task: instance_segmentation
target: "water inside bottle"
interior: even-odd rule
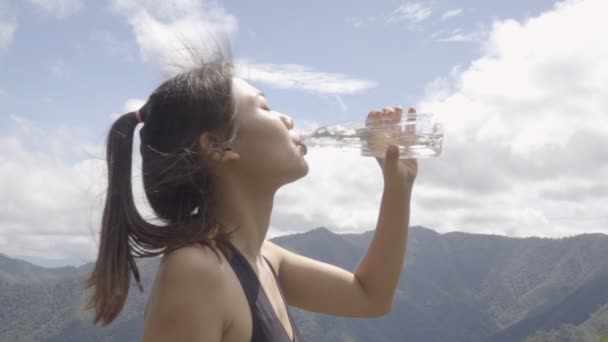
[[[313,132],[309,132],[305,134],[307,144],[314,146],[325,146],[346,148],[359,150],[362,156],[384,157],[389,143],[394,143],[399,146],[401,159],[414,158],[424,158],[437,156],[442,152],[443,132],[442,124],[434,120],[431,114],[414,113],[404,118],[400,123],[366,125],[362,123],[349,123],[322,127]]]
[[[366,141],[364,140],[361,146],[361,155],[365,156],[384,157],[389,143],[396,143],[399,147],[401,159],[434,157],[440,155],[442,148],[442,139],[438,135],[428,134],[418,134],[414,136],[409,136],[405,137],[402,135],[388,133],[382,139],[371,141]]]

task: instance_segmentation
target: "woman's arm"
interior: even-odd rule
[[[403,267],[405,256],[409,222],[411,189],[405,194],[386,186],[383,193],[377,227],[367,252],[357,267],[354,273],[371,298],[388,312],[392,306],[394,293]]]
[[[289,304],[311,311],[343,316],[367,317],[383,315],[390,311],[394,294],[404,262],[408,232],[410,205],[413,183],[417,173],[417,160],[400,160],[394,144],[387,150],[386,157],[378,160],[383,172],[384,180],[384,189],[375,234],[365,255],[353,273],[334,266],[295,254],[273,244],[268,244],[279,261],[279,277]],[[385,110],[390,119],[400,119],[401,109]],[[378,114],[372,111],[368,118],[373,120]]]

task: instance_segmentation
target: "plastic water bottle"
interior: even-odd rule
[[[398,144],[400,151],[400,159],[437,157],[442,151],[443,135],[443,124],[437,121],[431,113],[419,113],[411,112],[404,114],[399,122],[387,123],[382,122],[376,123],[368,123],[352,122],[320,127],[313,131],[306,131],[300,132],[302,140],[308,147],[335,147],[360,150],[362,156],[379,157],[384,157],[387,148],[390,143]]]

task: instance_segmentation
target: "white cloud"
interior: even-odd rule
[[[215,52],[219,48],[224,48],[223,43],[238,31],[238,21],[234,16],[226,12],[218,3],[210,1],[180,0],[165,1],[157,0],[113,0],[110,5],[114,11],[127,17],[132,27],[143,59],[158,64],[168,77],[187,68],[193,64],[192,55],[184,49],[184,45],[192,48],[204,57]],[[321,72],[305,66],[294,64],[258,64],[241,61],[237,63],[237,74],[249,80],[261,82],[278,88],[303,90],[321,94],[350,94],[357,93],[376,86],[375,82],[351,78],[342,74]]]
[[[57,61],[50,66],[50,72],[57,78],[62,78],[66,76],[67,70],[66,64],[62,61]]]
[[[400,7],[393,11],[388,20],[389,23],[407,22],[408,24],[413,25],[423,22],[431,16],[432,12],[431,8],[423,3],[417,2],[409,2],[401,5]]]
[[[59,126],[51,131],[43,129],[28,119],[14,115],[10,117],[10,129],[8,133],[0,137],[0,186],[3,190],[0,194],[0,250],[10,255],[34,255],[52,258],[66,258],[77,259],[85,254],[90,261],[95,247],[93,232],[100,219],[96,216],[99,211],[104,182],[102,147],[98,144],[87,140],[89,133],[77,127]]]
[[[345,19],[345,22],[350,24],[357,28],[361,27],[363,24],[363,19],[359,17],[350,17]]]
[[[376,16],[372,16],[362,17],[353,16],[345,19],[345,22],[351,25],[356,28],[359,28],[365,25],[373,24],[374,23],[378,21],[378,19]]]
[[[421,111],[435,112],[445,123],[444,151],[441,157],[421,160],[412,203],[411,222],[443,231],[455,230],[516,236],[565,236],[590,232],[608,232],[608,217],[604,207],[608,200],[608,155],[605,151],[608,144],[608,98],[608,84],[602,80],[608,79],[608,47],[601,43],[608,24],[602,19],[603,1],[561,3],[554,9],[522,23],[510,20],[495,22],[483,45],[483,54],[466,67],[457,67],[448,75],[429,84],[426,94],[416,107]],[[313,148],[307,156],[311,171],[307,177],[280,190],[275,202],[270,235],[300,231],[319,226],[326,226],[339,232],[349,232],[373,229],[376,223],[382,186],[381,173],[373,158],[362,158],[355,152]]]
[[[449,10],[443,13],[441,18],[444,20],[454,17],[459,16],[463,13],[463,10],[461,9],[451,9],[453,10]]]
[[[123,106],[122,112],[120,113],[114,113],[109,115],[110,120],[113,121],[115,120],[122,115],[126,113],[132,112],[140,109],[144,105],[146,101],[145,99],[137,98],[133,98],[126,100]]]
[[[112,0],[111,5],[113,10],[127,17],[132,28],[143,59],[158,64],[168,76],[180,71],[192,65],[192,57],[183,46],[187,46],[204,56],[214,53],[218,47],[222,48],[223,40],[228,39],[238,31],[238,22],[236,18],[227,12],[218,4],[210,1],[176,0],[167,1],[155,0]]]
[[[354,232],[374,229],[377,218],[383,184],[381,170],[374,158],[367,158],[361,157],[359,151],[350,149],[316,148],[312,147],[305,158],[309,164],[310,168],[309,174],[303,179],[282,188],[277,194],[271,222],[271,234],[299,231],[306,230],[320,226],[325,226],[337,232]]]
[[[599,203],[608,203],[605,185],[608,178],[608,154],[604,153],[608,140],[608,100],[604,94],[608,94],[608,47],[604,43],[608,25],[602,15],[608,8],[608,4],[600,0],[562,2],[549,11],[524,22],[509,20],[495,22],[482,46],[483,55],[466,67],[456,68],[450,76],[435,81],[428,88],[427,95],[418,105],[419,109],[437,113],[446,123],[446,137],[443,157],[425,162],[421,170],[414,217],[418,222],[443,230],[466,230],[476,232],[489,232],[522,236],[530,235],[559,236],[595,231],[608,232],[608,216]],[[433,200],[439,200],[433,209]]]
[[[437,42],[450,43],[475,42],[480,42],[487,38],[488,31],[482,26],[476,31],[464,32],[459,28],[448,31],[443,30],[434,33],[430,36]]]
[[[7,3],[0,2],[0,52],[6,50],[12,43],[14,39],[14,35],[16,31],[17,26],[17,22],[16,18],[12,15],[11,11]]]
[[[4,254],[84,262],[92,261],[96,257],[98,246],[98,236],[105,196],[107,178],[105,156],[105,139],[109,125],[98,132],[90,132],[82,128],[70,126],[60,126],[53,128],[43,128],[35,122],[23,117],[11,115],[8,134],[0,136],[0,186],[3,190],[0,195],[0,249]],[[139,139],[135,139],[133,150],[133,189],[135,202],[142,215],[154,221],[152,212],[145,198],[141,178],[141,157],[139,153]],[[126,101],[125,107],[136,105],[137,99]],[[96,137],[99,141],[92,141],[89,137]],[[137,137],[140,127],[134,132]]]
[[[16,21],[11,21],[13,22],[0,22],[0,51],[7,49],[13,41],[15,31],[17,26]]]
[[[450,36],[438,39],[435,41],[442,42],[469,42],[476,41],[476,34],[474,33],[456,33],[452,35],[450,35]]]
[[[64,18],[72,15],[78,12],[83,9],[84,5],[83,0],[30,0],[30,2],[49,14],[59,18]]]
[[[352,78],[343,74],[321,72],[305,66],[294,64],[263,64],[249,63],[246,61],[242,61],[237,64],[237,74],[241,77],[248,80],[264,83],[278,88],[287,89],[298,89],[320,94],[355,94],[377,86],[376,82],[368,80]]]
[[[348,111],[348,107],[346,103],[344,101],[342,97],[338,95],[336,95],[335,98],[336,102],[338,105],[341,111],[342,112],[344,113]]]
[[[171,20],[189,15],[195,12],[199,12],[210,11],[215,13],[210,13],[211,16],[219,14],[220,16],[223,11],[217,4],[212,1],[188,0],[110,0],[110,6],[115,11],[127,15],[131,15],[143,10],[147,11],[152,15],[162,20]]]
[[[128,99],[125,103],[123,109],[125,112],[129,112],[138,110],[145,104],[146,100],[137,98],[131,98],[133,99]]]

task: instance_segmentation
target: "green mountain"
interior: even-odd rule
[[[375,319],[358,319],[334,317],[293,309],[294,319],[307,341],[447,341],[486,342],[519,341],[533,342],[556,341],[599,341],[600,336],[608,333],[608,235],[588,234],[563,239],[545,239],[537,238],[517,239],[500,236],[457,233],[440,234],[422,227],[413,227],[410,232],[406,261],[391,314]],[[82,278],[93,264],[78,267],[43,268],[0,254],[0,341],[138,341],[141,335],[145,302],[158,265],[158,259],[138,260],[145,292],[141,295],[133,286],[124,310],[115,322],[105,329],[90,325],[91,313],[79,310],[83,303]],[[356,266],[366,250],[373,233],[338,235],[323,227],[308,232],[275,238],[274,242],[295,252],[351,270]]]
[[[423,341],[521,341],[538,330],[557,327],[565,323],[580,323],[597,309],[597,305],[608,303],[608,296],[600,289],[590,292],[585,289],[594,287],[608,271],[606,253],[608,246],[608,236],[596,234],[564,239],[515,239],[499,236],[452,233],[441,235],[424,228],[415,228],[410,236],[406,265],[402,275],[393,311],[389,316],[373,320],[358,320],[312,315],[302,312],[295,312],[300,324],[315,341],[398,341],[402,340]],[[310,240],[304,245],[296,235],[276,239],[286,247],[306,255],[350,269],[357,263],[371,237],[370,232],[357,237],[336,235],[319,228],[314,235],[320,237],[316,243]],[[578,308],[578,315],[560,315],[554,311],[560,312]],[[349,251],[344,259],[339,256],[342,250]],[[359,252],[352,255],[353,246]],[[536,321],[540,327],[533,326]]]
[[[55,281],[59,281],[76,273],[77,269],[71,266],[51,269],[37,266],[21,260],[10,258],[0,252],[0,282],[13,283],[11,284],[23,283],[27,284],[32,282],[37,283],[46,283]]]
[[[542,331],[538,332],[526,339],[526,342],[608,342],[608,305],[603,305],[598,311],[594,313],[585,321],[581,325],[565,324],[561,325],[558,329],[552,329],[549,331]]]

